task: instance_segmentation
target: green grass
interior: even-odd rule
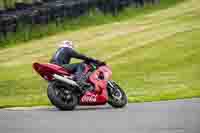
[[[61,24],[60,22],[57,26],[55,22],[51,22],[47,25],[37,25],[21,24],[18,28],[18,29],[17,33],[10,33],[4,40],[3,38],[0,44],[0,48],[5,48],[15,46],[15,45],[20,43],[21,42],[27,42],[34,39],[38,39],[51,35],[65,31],[72,32],[70,31],[75,31],[84,28],[86,28],[94,26],[116,22],[124,21],[134,17],[143,16],[146,14],[157,11],[158,10],[170,8],[171,6],[175,6],[175,5],[184,1],[185,0],[161,0],[160,4],[150,5],[146,4],[145,7],[141,8],[136,8],[131,6],[130,8],[126,8],[124,11],[120,12],[117,16],[112,16],[109,12],[108,14],[104,14],[100,12],[93,9],[87,14],[77,18],[71,19],[73,20],[66,18]]]
[[[85,28],[71,32],[65,32],[57,34],[53,36],[43,38],[39,40],[31,41],[27,43],[0,50],[0,105],[1,107],[10,106],[24,106],[47,105],[49,104],[46,94],[47,83],[43,80],[32,70],[31,65],[34,61],[43,62],[47,62],[55,51],[57,47],[55,44],[62,40],[67,39],[73,40],[77,44],[78,50],[88,55],[104,60],[106,60],[113,70],[113,79],[117,81],[127,94],[130,102],[156,101],[165,100],[185,98],[200,97],[200,84],[199,80],[200,69],[199,71],[200,63],[199,59],[200,57],[200,41],[199,37],[200,31],[199,21],[200,23],[199,0],[185,0],[185,1],[168,8],[159,10],[135,17],[123,21]]]

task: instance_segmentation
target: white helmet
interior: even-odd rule
[[[62,41],[59,46],[61,47],[65,47],[74,48],[73,43],[72,41],[66,40],[64,41]]]

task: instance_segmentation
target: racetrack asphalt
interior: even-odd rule
[[[104,106],[90,107],[79,107],[73,111],[60,111],[52,107],[48,108],[44,107],[43,108],[19,109],[0,109],[0,133],[200,133],[200,99],[194,98],[195,99],[184,100],[168,101],[158,102],[138,103],[128,104],[128,106],[122,109],[114,109],[108,105]]]

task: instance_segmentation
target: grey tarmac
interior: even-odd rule
[[[114,109],[108,105],[104,106],[88,107],[79,107],[72,111],[60,111],[53,107],[47,107],[25,108],[20,108],[0,109],[0,133],[200,133],[200,99],[196,98],[192,99],[182,100],[167,101],[157,102],[135,103],[129,104],[125,108],[121,109]]]

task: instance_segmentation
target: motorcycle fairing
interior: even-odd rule
[[[111,77],[112,73],[110,69],[110,68],[103,66],[101,67],[100,67],[89,77],[89,81],[94,85],[95,89],[96,90],[92,92],[88,92],[80,98],[80,104],[83,105],[102,105],[106,104],[107,100],[108,102],[107,86],[107,82]],[[99,78],[100,74],[103,74],[103,79],[101,79]]]

